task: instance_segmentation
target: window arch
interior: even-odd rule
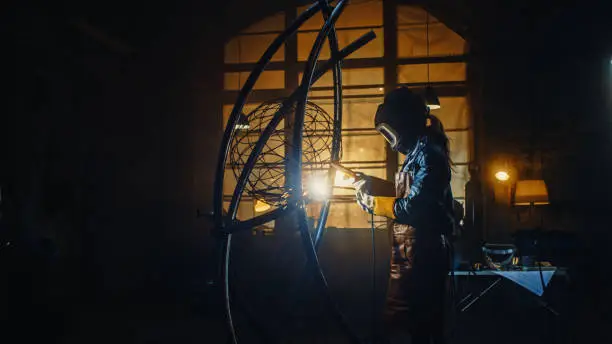
[[[373,128],[372,121],[376,108],[382,101],[386,81],[421,91],[429,82],[439,94],[442,108],[431,112],[441,118],[451,140],[451,156],[456,165],[451,184],[454,195],[458,200],[463,201],[465,184],[469,178],[467,167],[471,159],[472,145],[471,115],[466,96],[466,41],[420,7],[409,5],[398,5],[392,13],[396,13],[395,28],[384,24],[385,4],[380,0],[348,4],[336,25],[340,48],[372,29],[378,35],[375,40],[348,58],[343,65],[343,165],[384,179],[391,164],[386,157],[384,140]],[[238,91],[248,76],[254,64],[272,41],[305,7],[298,7],[268,17],[250,26],[228,41],[225,46],[223,122],[225,126]],[[289,95],[295,88],[301,77],[301,70],[323,21],[319,15],[312,18],[302,26],[292,42],[278,52],[256,84],[245,110],[250,111],[263,101]],[[350,192],[336,192],[327,225],[332,227],[369,228],[368,216],[360,217]],[[310,93],[309,98],[331,114],[333,110],[331,71],[316,83]],[[254,214],[254,203],[247,198],[240,206],[238,217],[251,218]],[[231,172],[226,174],[225,193],[230,195],[236,182]],[[384,42],[384,29],[396,30],[397,42]],[[385,80],[385,69],[395,70],[396,80]],[[389,51],[397,51],[397,56],[385,59],[385,48],[394,45]],[[329,58],[329,48],[325,45],[320,58]],[[429,37],[429,55],[427,55],[427,37]],[[387,64],[389,60],[396,62],[391,65]],[[429,64],[429,81],[427,70]]]

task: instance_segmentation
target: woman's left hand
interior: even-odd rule
[[[365,211],[369,213],[373,213],[374,203],[374,196],[370,195],[369,184],[367,178],[364,178],[354,183],[355,190],[357,202],[361,207]]]

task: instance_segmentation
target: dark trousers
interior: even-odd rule
[[[401,338],[410,338],[411,344],[432,343],[438,344],[445,343],[444,328],[445,319],[444,315],[447,277],[449,267],[448,262],[447,248],[443,240],[421,240],[417,243],[414,237],[410,238],[401,238],[396,235],[394,239],[394,245],[385,311],[385,330],[383,336],[383,342],[390,343],[401,343],[406,341]]]

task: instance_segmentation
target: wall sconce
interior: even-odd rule
[[[495,178],[499,181],[503,181],[501,182],[507,181],[510,179],[510,175],[507,171],[503,170],[500,170],[495,173]]]
[[[549,200],[547,188],[546,184],[544,180],[519,180],[516,184],[513,203],[515,206],[544,205],[549,204]]]

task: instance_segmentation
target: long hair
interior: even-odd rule
[[[439,118],[431,114],[428,114],[427,117],[429,124],[426,128],[426,134],[430,140],[442,147],[445,154],[447,158],[450,168],[453,169],[453,162],[450,156],[450,146],[449,139],[445,132],[443,125]]]

